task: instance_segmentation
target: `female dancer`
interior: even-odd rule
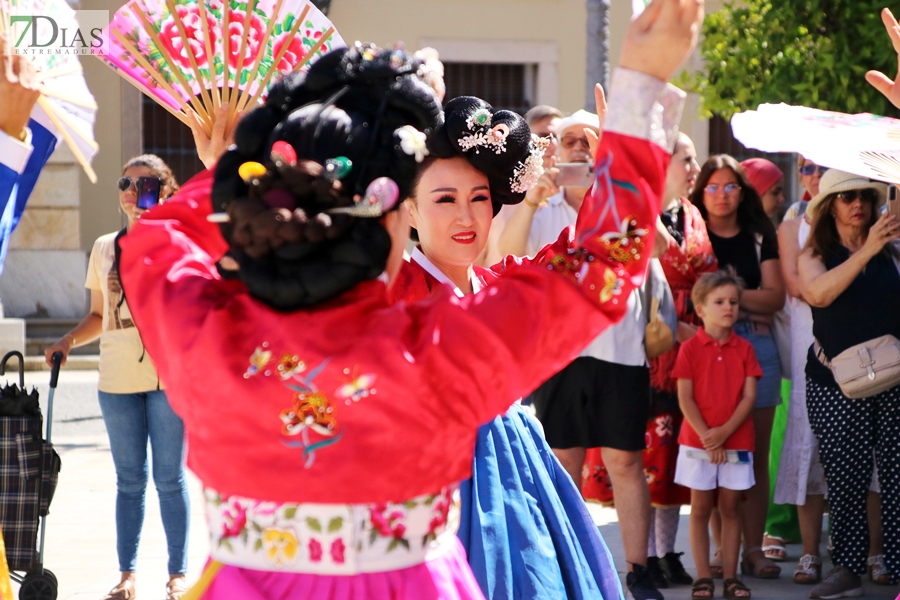
[[[462,511],[459,534],[474,574],[487,598],[618,598],[622,593],[612,560],[585,507],[580,494],[544,440],[538,423],[517,403],[506,414],[479,428],[472,478],[461,485]],[[514,178],[513,165],[542,158],[544,145],[533,143],[527,123],[515,113],[495,110],[477,98],[463,97],[452,100],[444,109],[445,122],[428,137],[429,156],[422,164],[419,181],[407,207],[419,244],[401,270],[390,296],[410,302],[427,299],[433,290],[447,283],[459,297],[476,293],[499,278],[502,272],[472,266],[488,240],[492,219],[504,204],[521,202],[527,190],[512,191],[510,183]],[[510,129],[499,154],[479,144],[464,151],[462,144],[481,128],[487,133],[500,124]],[[480,115],[487,120],[484,126],[474,124]],[[532,264],[542,264],[540,256]]]
[[[613,102],[598,166],[603,176],[574,233],[578,249],[555,254],[558,270],[506,262],[504,277],[484,293],[460,300],[441,288],[425,302],[389,304],[385,282],[397,274],[408,229],[408,212],[389,210],[409,194],[425,148],[423,130],[434,126],[439,110],[430,90],[414,75],[419,65],[402,54],[362,45],[320,58],[305,78],[284,80],[269,96],[267,106],[246,116],[236,135],[237,147],[221,158],[214,179],[208,171],[187,184],[177,199],[145,215],[122,251],[125,287],[135,299],[133,310],[187,427],[191,465],[206,487],[212,557],[198,591],[206,598],[478,598],[483,596],[466,564],[450,518],[454,484],[470,475],[476,429],[555,371],[622,312],[618,297],[640,282],[648,256],[610,258],[623,243],[615,213],[632,216],[641,228],[654,223],[667,159],[667,151],[645,138],[661,134],[663,84],[694,44],[702,15],[702,2],[657,0],[630,26],[621,60],[635,97]],[[219,230],[207,220],[212,208],[226,206],[231,222]],[[217,264],[227,251],[239,270],[224,278]],[[517,185],[525,186],[537,171],[525,165],[516,168]],[[503,318],[513,306],[529,306],[528,320]]]

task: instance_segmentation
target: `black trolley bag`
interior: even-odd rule
[[[53,357],[48,400],[46,440],[43,435],[43,420],[36,390],[26,393],[24,379],[24,360],[21,352],[13,351],[6,354],[0,363],[0,376],[5,375],[7,362],[12,356],[19,359],[19,385],[8,385],[0,390],[0,526],[5,544],[7,559],[12,579],[20,583],[19,600],[57,600],[58,584],[55,574],[43,568],[46,521],[50,504],[56,488],[61,467],[61,461],[51,442],[53,399],[58,378],[62,355],[57,352]]]

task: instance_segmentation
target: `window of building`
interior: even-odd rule
[[[454,62],[445,62],[445,83],[447,90],[446,99],[464,95],[475,96],[483,99],[497,109],[511,110],[523,114],[535,104],[536,94],[537,64],[509,64]]]
[[[142,96],[143,142],[143,153],[159,155],[171,168],[180,185],[205,168],[197,154],[190,128],[182,123],[165,109],[147,96]]]

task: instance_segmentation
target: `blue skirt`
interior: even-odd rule
[[[579,491],[553,454],[532,417],[520,405],[513,405],[507,414],[480,428],[476,445],[472,479],[461,484],[462,511],[459,535],[476,578],[488,600],[525,599],[615,600],[623,597],[620,580],[608,549],[592,520]]]

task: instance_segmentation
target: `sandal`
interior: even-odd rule
[[[764,536],[762,550],[767,559],[777,562],[781,562],[785,561],[787,557],[786,548],[786,543],[784,539],[778,536],[774,536],[767,533]]]
[[[135,585],[133,580],[127,579],[128,580],[122,581],[111,590],[102,600],[135,600],[136,596],[136,592]]]
[[[183,595],[188,591],[188,588],[184,576],[180,576],[171,578],[166,586],[166,600],[180,600]]]
[[[869,577],[872,582],[878,585],[891,585],[891,574],[884,562],[884,555],[880,554],[867,559],[868,571]]]
[[[712,579],[708,578],[702,578],[694,581],[691,590],[691,600],[710,600],[714,597],[715,585]]]
[[[710,562],[710,570],[713,578],[720,579],[724,577],[724,565],[723,558],[719,549],[717,549],[713,559]]]
[[[793,577],[793,581],[798,584],[815,584],[820,582],[822,578],[822,562],[820,557],[809,554],[805,554],[801,558],[795,571]]]
[[[744,585],[742,581],[733,578],[725,581],[724,584],[724,598],[731,600],[741,600],[751,598],[751,592],[749,588]],[[746,595],[738,595],[738,592],[746,592]]]
[[[751,561],[747,558],[754,553],[762,551],[762,547],[759,546],[747,549],[743,552],[743,559],[741,562],[741,570],[742,574],[751,576],[760,579],[775,579],[779,577],[781,573],[781,568],[770,559],[763,555],[762,558],[755,561]]]

